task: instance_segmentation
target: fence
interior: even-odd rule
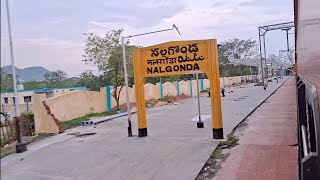
[[[188,81],[181,80],[183,81],[170,82],[151,84],[148,83],[144,85],[145,96],[145,100],[153,99],[158,99],[167,96],[178,96],[182,94],[193,97],[197,94],[197,84],[196,80],[186,80]],[[227,87],[239,85],[249,83],[257,82],[259,78],[257,75],[245,75],[247,76],[224,77],[220,77],[220,87]],[[105,99],[107,111],[112,111],[112,108],[116,106],[116,100],[112,95],[116,89],[111,90],[108,86],[107,89],[102,91],[106,93]],[[199,91],[202,91],[206,89],[210,88],[210,81],[207,79],[199,79],[200,88]],[[119,102],[120,105],[126,103],[126,88],[122,88],[120,95]],[[134,86],[128,88],[128,92],[130,99],[131,103],[135,102],[135,90]],[[119,95],[120,86],[118,87],[117,90]],[[100,100],[100,99],[95,102]]]
[[[0,146],[3,147],[7,144],[9,144],[15,141],[16,141],[16,134],[15,125],[15,121],[11,121],[7,120],[3,123],[4,122],[1,122],[0,129],[1,133],[0,131],[1,141]]]
[[[1,143],[1,147],[3,147],[7,144],[9,144],[17,140],[16,127],[16,121],[14,120],[9,120],[9,119],[6,114],[5,117],[7,118],[3,121],[5,122],[0,121],[0,129]],[[34,114],[30,113],[28,114],[24,114],[21,116],[20,117],[20,131],[22,136],[34,136],[35,134],[35,127],[33,115]]]

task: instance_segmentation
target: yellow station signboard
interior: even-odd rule
[[[176,75],[180,75],[188,73],[200,72],[207,71],[208,65],[208,56],[207,41],[203,40],[204,41],[197,41],[175,42],[165,43],[157,46],[153,46],[141,49],[140,52],[141,69],[143,77],[165,76]]]
[[[205,73],[210,81],[210,87],[212,110],[212,118],[213,138],[218,139],[222,139],[223,135],[220,92],[219,67],[217,43],[215,39],[208,40],[182,41],[169,42],[153,46],[134,49],[134,68],[135,88],[137,108],[138,118],[138,128],[140,137],[147,136],[147,127],[145,109],[144,84],[146,76],[147,77],[169,76],[198,73]]]

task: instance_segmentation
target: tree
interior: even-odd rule
[[[80,74],[80,77],[78,83],[77,81],[77,86],[85,86],[89,88],[94,91],[98,91],[99,90],[101,85],[99,79],[100,78],[96,76],[91,72],[93,71],[88,70]]]
[[[23,83],[25,91],[26,90],[32,90],[37,89],[44,88],[46,87],[46,83],[42,82],[34,81],[36,80],[30,80],[32,81],[28,81]]]
[[[44,81],[47,85],[48,87],[53,88],[63,87],[65,86],[65,82],[67,79],[67,73],[61,70],[56,70],[58,71],[50,72],[45,74],[44,77],[45,78]]]
[[[9,74],[1,70],[1,92],[8,91],[13,91],[13,78],[12,74]]]
[[[220,76],[225,76],[242,75],[243,72],[247,73],[249,71],[246,69],[250,68],[243,65],[238,65],[236,64],[241,64],[245,59],[252,58],[256,56],[258,52],[258,47],[256,41],[251,39],[243,40],[241,40],[237,38],[233,38],[221,43],[221,45],[219,48],[219,58],[220,72]]]
[[[122,49],[119,41],[121,34],[123,30],[119,29],[120,30],[112,30],[106,33],[105,36],[101,37],[93,33],[85,34],[86,38],[85,43],[85,55],[83,55],[83,61],[86,63],[91,63],[97,66],[100,72],[109,79],[112,84],[115,88],[114,92],[112,95],[116,100],[117,105],[117,109],[119,109],[119,102],[120,94],[124,84],[124,77],[122,55]],[[126,55],[128,71],[129,84],[132,85],[133,83],[133,59],[132,52],[135,46],[129,46],[129,41],[125,41],[126,51]],[[120,89],[118,94],[118,88]]]

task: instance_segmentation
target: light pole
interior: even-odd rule
[[[125,44],[124,40],[127,39],[131,39],[129,38],[134,37],[141,36],[151,34],[168,31],[173,30],[175,30],[179,37],[181,37],[181,35],[179,31],[177,26],[174,23],[172,27],[172,28],[155,31],[144,33],[133,35],[131,35],[124,37],[122,35],[121,40],[123,52],[123,56],[124,72],[125,81],[126,89],[126,96],[128,115],[128,136],[131,137],[132,137],[132,130],[131,117],[130,100],[129,94],[128,90],[129,90],[128,80],[127,65],[125,48]]]
[[[201,120],[201,116],[200,103],[200,94],[199,81],[198,72],[196,72],[196,76],[197,90],[197,95],[198,105],[198,109],[199,119],[197,123],[197,128],[204,128],[204,124]]]
[[[17,138],[16,151],[17,153],[21,153],[27,151],[27,144],[23,142],[22,143],[21,136],[19,120],[20,113],[19,106],[19,102],[17,88],[16,72],[14,59],[13,46],[11,32],[10,15],[9,8],[9,4],[8,0],[6,0],[7,17],[8,27],[9,40],[10,52],[11,59],[12,73],[13,78],[14,96],[14,104],[15,118],[16,128]]]

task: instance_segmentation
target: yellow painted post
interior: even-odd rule
[[[209,55],[212,59],[209,60],[209,70],[210,74],[208,75],[210,82],[211,103],[212,113],[212,122],[213,138],[216,139],[223,139],[223,132],[222,113],[221,104],[220,89],[219,68],[218,55],[218,51],[217,44],[216,40],[210,40],[208,47],[208,51]]]
[[[134,51],[134,71],[135,79],[134,77],[135,84],[136,104],[138,120],[138,135],[139,137],[143,137],[147,136],[147,131],[146,114],[145,99],[144,90],[144,86],[145,78],[138,73],[141,72],[141,67],[139,62],[140,60],[140,53],[136,48]]]

